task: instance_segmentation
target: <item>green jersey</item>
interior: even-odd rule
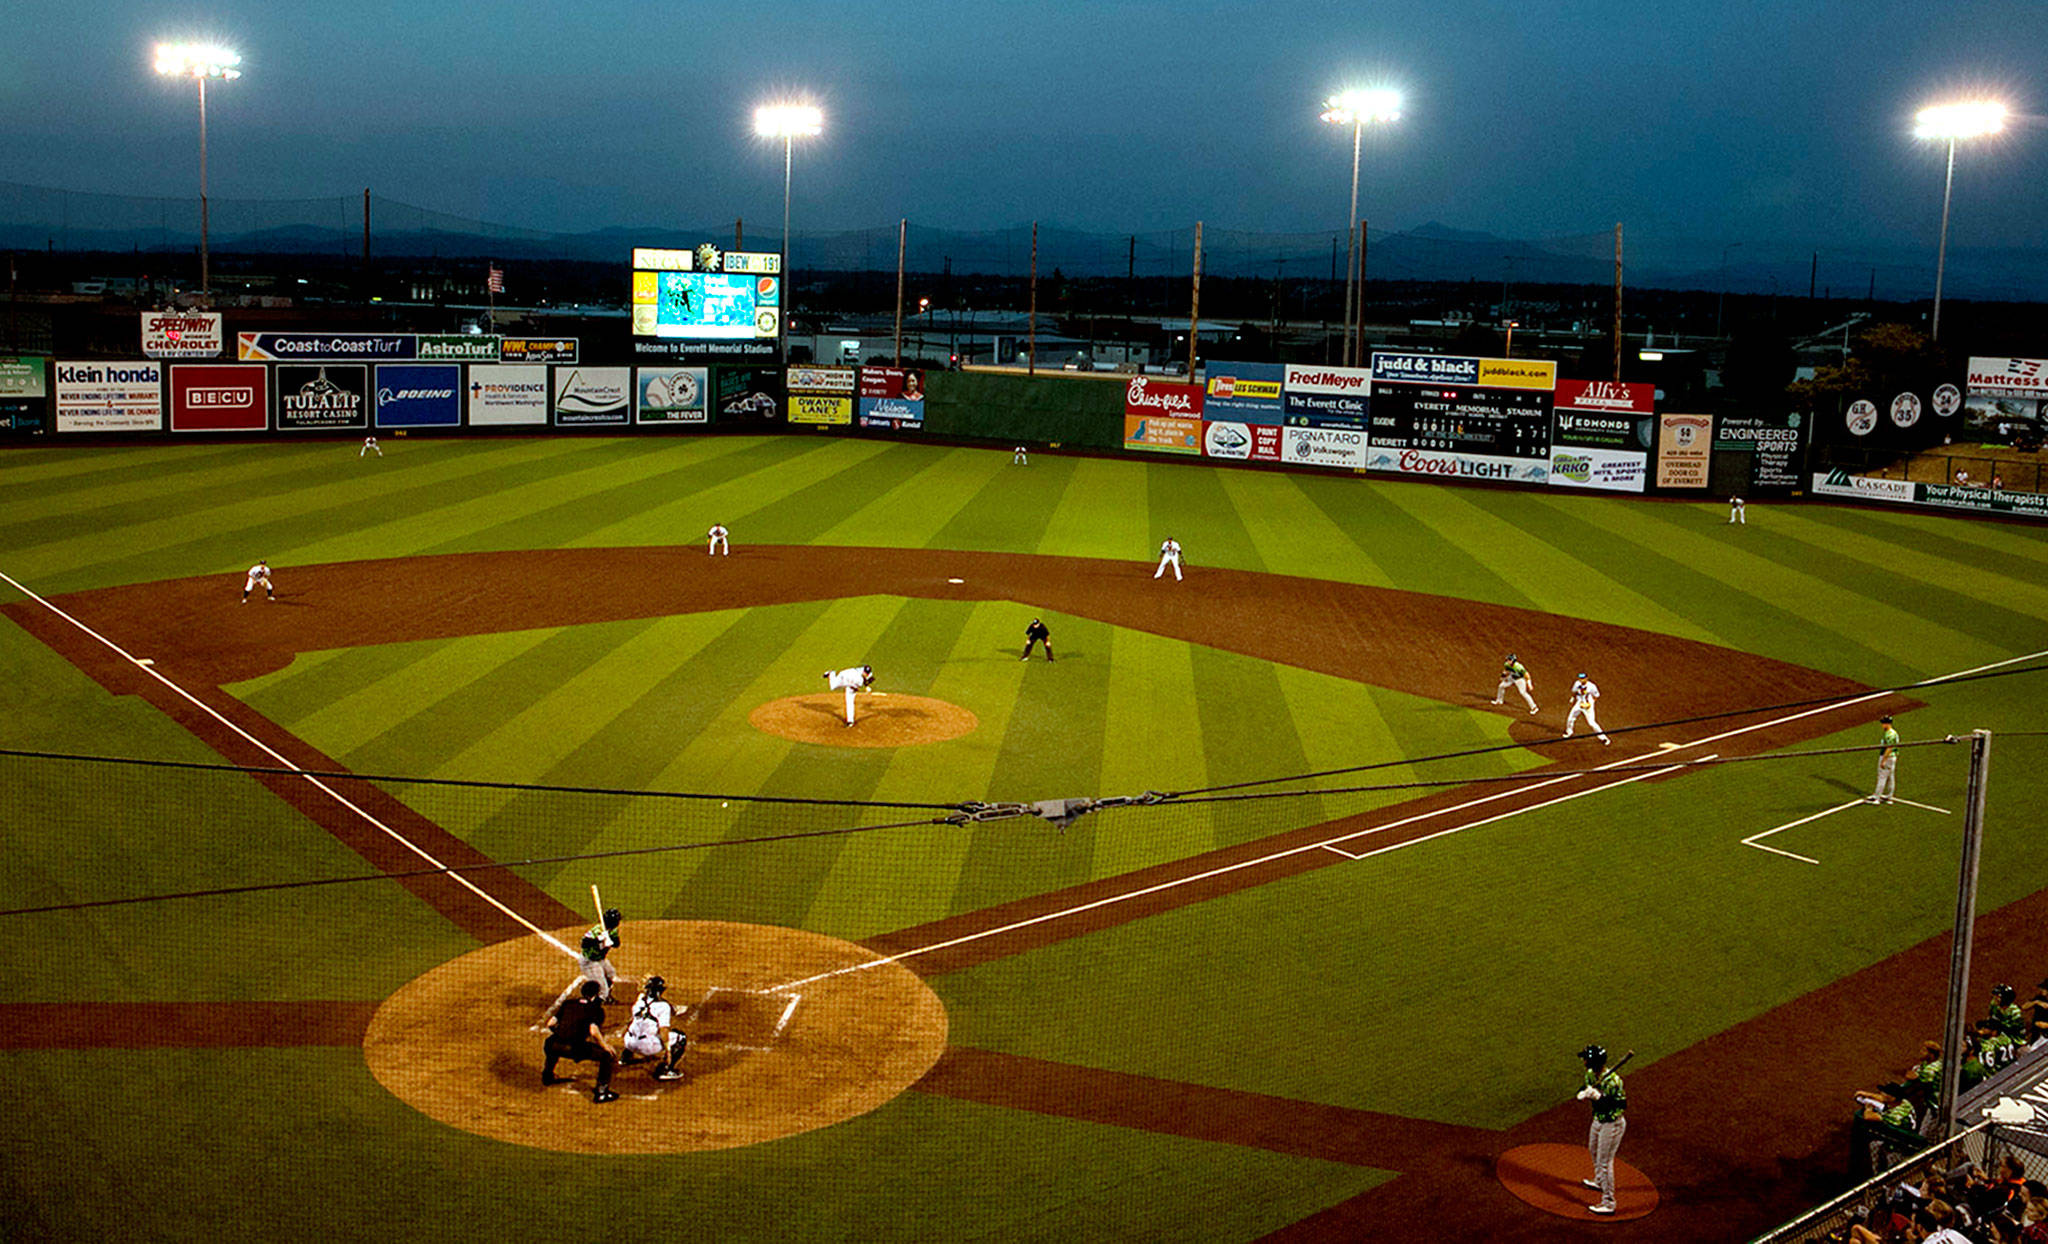
[[[1911,1129],[1914,1124],[1914,1112],[1912,1104],[1908,1101],[1901,1099],[1883,1111],[1880,1116],[1883,1122],[1896,1127]]]
[[[1993,1004],[1989,1017],[2003,1035],[2016,1040],[2025,1033],[2025,1023],[2022,1011],[2018,1004]]]
[[[1510,661],[1504,664],[1503,673],[1504,678],[1511,681],[1517,681],[1527,679],[1528,675],[1526,668],[1518,661]]]
[[[1594,1119],[1598,1122],[1611,1122],[1621,1117],[1626,1109],[1627,1101],[1623,1078],[1609,1069],[1596,1075],[1590,1068],[1584,1074],[1584,1086],[1595,1088],[1600,1095],[1591,1101]]]
[[[601,923],[593,926],[581,939],[581,951],[585,960],[593,962],[604,960],[615,943],[615,936]]]
[[[1880,742],[1884,750],[1881,755],[1891,755],[1892,751],[1901,741],[1900,736],[1894,727],[1887,725],[1882,732]]]

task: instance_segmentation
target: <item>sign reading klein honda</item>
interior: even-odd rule
[[[1287,365],[1284,379],[1284,417],[1287,424],[1294,426],[1363,429],[1368,418],[1373,374],[1365,369]]]
[[[142,351],[149,358],[202,358],[219,356],[224,349],[223,316],[217,312],[143,312],[141,316]]]
[[[265,431],[268,426],[268,370],[260,364],[226,364],[218,365],[175,365],[170,369],[171,431]]]
[[[57,362],[54,367],[56,430],[62,432],[161,430],[162,424],[162,364],[153,361],[125,363],[82,362],[76,363]]]

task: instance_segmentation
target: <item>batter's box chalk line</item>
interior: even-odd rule
[[[768,1034],[767,1044],[753,1045],[724,1041],[718,1043],[721,1048],[762,1053],[773,1048],[783,1035],[803,996],[800,992],[787,994],[777,991],[733,987],[711,986],[692,1010],[694,1015],[700,1015],[718,994],[739,994],[786,1001],[773,1028]]]

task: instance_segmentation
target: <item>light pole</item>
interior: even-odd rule
[[[197,82],[200,130],[200,180],[202,297],[210,301],[209,202],[207,177],[206,83],[208,79],[232,80],[241,76],[239,68],[240,56],[231,50],[211,45],[185,44],[159,44],[156,49],[155,72],[165,76],[190,77]]]
[[[791,183],[793,161],[793,139],[797,136],[816,136],[822,132],[822,111],[814,106],[798,104],[779,104],[757,107],[755,114],[755,131],[758,136],[782,139],[785,151],[784,207],[781,255],[783,365],[788,365],[790,316],[793,306],[793,287],[790,280],[789,261]]]
[[[1722,337],[1726,296],[1728,280],[1728,257],[1732,250],[1740,247],[1743,242],[1734,242],[1724,247],[1721,258],[1720,269],[1720,283],[1721,287],[1717,304],[1716,331],[1715,336],[1718,341]]]
[[[1402,100],[1398,91],[1383,89],[1350,90],[1326,99],[1321,119],[1327,123],[1352,126],[1353,132],[1350,203],[1346,226],[1348,262],[1346,292],[1344,365],[1353,363],[1353,316],[1362,311],[1357,298],[1363,291],[1356,288],[1358,188],[1362,129],[1366,122],[1390,122],[1399,120]]]
[[[1956,142],[1960,139],[1982,137],[2003,130],[2007,110],[2003,104],[1989,101],[1969,101],[1923,108],[1916,115],[1915,137],[1942,140],[1947,142],[1947,160],[1935,290],[1930,328],[1930,341],[1938,341],[1939,325]]]
[[[1514,329],[1519,326],[1517,321],[1511,319],[1506,321],[1506,333],[1504,347],[1504,358],[1512,358],[1512,338]]]

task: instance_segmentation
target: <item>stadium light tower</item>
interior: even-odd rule
[[[194,44],[159,44],[156,49],[155,70],[159,75],[190,78],[197,82],[200,129],[200,180],[202,296],[210,298],[209,226],[209,207],[207,172],[206,86],[208,79],[231,80],[241,77],[239,54],[218,46]]]
[[[1935,289],[1929,339],[1938,342],[1939,324],[1956,143],[1960,139],[1981,137],[2001,132],[2008,112],[2003,104],[1991,101],[1967,101],[1923,108],[1916,115],[1915,137],[1947,142],[1947,161]]]
[[[1344,364],[1351,365],[1354,346],[1353,316],[1356,310],[1362,320],[1362,307],[1357,306],[1357,298],[1363,291],[1356,289],[1357,259],[1357,205],[1362,127],[1369,122],[1392,122],[1400,119],[1402,100],[1398,91],[1382,89],[1350,90],[1326,99],[1321,119],[1327,123],[1352,126],[1353,132],[1350,208],[1346,225],[1348,261],[1346,295]]]
[[[780,267],[783,292],[783,364],[788,365],[789,337],[789,318],[793,303],[789,258],[791,181],[793,158],[793,139],[798,136],[812,137],[822,133],[823,112],[815,106],[797,104],[776,104],[757,107],[755,114],[755,132],[760,137],[782,139],[785,151],[784,210]]]

